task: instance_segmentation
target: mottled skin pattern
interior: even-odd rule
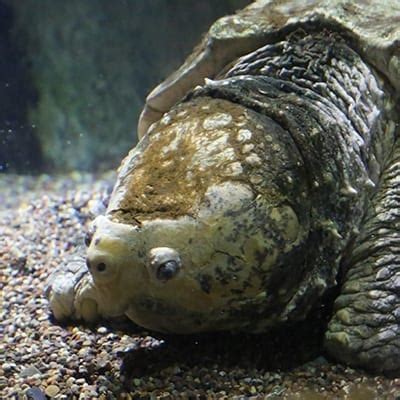
[[[400,370],[400,177],[399,108],[396,84],[392,82],[400,67],[393,63],[374,70],[360,53],[356,39],[329,23],[317,25],[314,21],[266,39],[267,35],[255,35],[247,53],[239,59],[235,57],[208,80],[188,92],[183,90],[188,84],[183,70],[175,92],[170,90],[174,77],[151,94],[140,126],[150,125],[155,103],[169,108],[170,99],[181,100],[148,129],[147,133],[122,163],[106,215],[96,218],[88,241],[87,268],[78,260],[68,263],[52,277],[48,291],[51,306],[56,318],[74,317],[88,320],[125,314],[139,325],[162,332],[187,333],[215,330],[261,332],[286,323],[304,319],[330,289],[342,287],[326,334],[325,347],[333,356],[350,364],[383,371]],[[380,52],[379,45],[372,43],[370,47]],[[252,10],[244,11],[244,20]],[[187,63],[199,61],[193,56]]]

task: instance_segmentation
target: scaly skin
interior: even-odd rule
[[[354,0],[307,0],[256,0],[247,7],[233,15],[221,18],[212,25],[202,41],[177,71],[172,74],[149,94],[138,124],[138,134],[141,138],[150,126],[192,89],[197,85],[202,85],[205,78],[215,78],[227,66],[239,57],[249,53],[268,43],[273,43],[301,27],[306,30],[313,26],[320,30],[325,26],[347,36],[348,41],[353,43],[359,55],[385,77],[396,91],[400,91],[400,46],[398,45],[400,37],[400,8],[398,0],[374,1]]]
[[[331,354],[346,362],[362,366],[372,366],[379,371],[400,371],[399,359],[400,353],[400,143],[398,143],[382,175],[379,190],[374,196],[365,216],[360,234],[352,247],[351,255],[345,262],[348,269],[340,295],[335,303],[334,314],[326,334],[326,347]]]

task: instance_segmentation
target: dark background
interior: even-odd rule
[[[249,3],[248,0],[19,0],[0,0],[0,171],[21,173],[60,172],[75,170],[102,170],[116,167],[121,159],[136,142],[136,123],[147,93],[177,67],[200,40],[201,36],[218,17],[231,13]]]

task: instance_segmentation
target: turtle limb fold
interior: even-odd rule
[[[360,235],[353,248],[341,293],[334,304],[334,314],[330,322],[325,340],[327,350],[334,357],[347,363],[373,370],[387,372],[400,370],[400,144],[398,140],[390,161],[382,176],[381,185],[373,200],[367,213]]]

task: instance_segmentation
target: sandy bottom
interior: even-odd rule
[[[308,345],[297,339],[297,332],[287,332],[292,338],[282,344],[275,337],[220,334],[185,337],[161,337],[125,321],[105,321],[95,326],[57,324],[51,317],[43,291],[44,285],[50,273],[82,244],[88,221],[104,210],[104,201],[109,195],[114,176],[111,172],[100,176],[75,174],[61,177],[42,176],[37,178],[0,175],[0,271],[2,298],[0,357],[0,399],[7,399],[155,399],[356,399],[400,399],[400,379],[370,375],[362,371],[329,362],[318,348],[310,351],[308,357],[301,353]]]

